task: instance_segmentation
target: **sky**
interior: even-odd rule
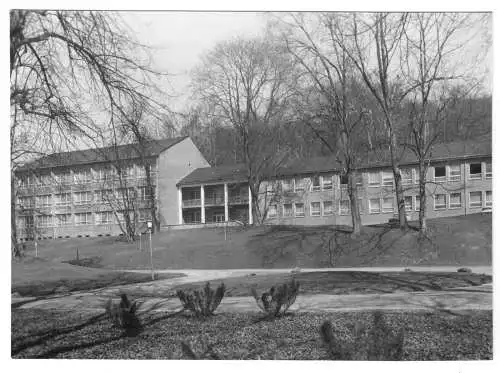
[[[181,110],[189,100],[189,76],[190,72],[200,60],[201,55],[215,46],[218,42],[239,36],[249,37],[258,35],[263,31],[266,21],[266,13],[239,13],[221,12],[217,13],[191,12],[157,12],[146,11],[142,12],[129,12],[121,13],[123,19],[135,33],[136,39],[152,48],[153,66],[156,70],[168,73],[170,86],[162,87],[174,96],[169,99],[171,108],[175,110]]]

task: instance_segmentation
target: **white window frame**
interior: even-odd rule
[[[270,218],[274,218],[278,216],[278,208],[276,204],[272,204],[271,206],[270,204],[267,213],[267,217]],[[271,215],[271,211],[274,211],[273,215],[272,213]],[[272,210],[273,209],[275,210]]]
[[[420,195],[415,195],[414,198],[414,203],[415,211],[420,211]],[[418,205],[417,203],[418,200]]]
[[[321,177],[322,176],[318,175],[310,178],[311,182],[311,186],[310,191],[313,192],[321,191],[322,182]],[[317,177],[318,185],[314,185],[314,181]]]
[[[333,201],[322,201],[322,207],[320,207],[320,209],[322,208],[323,216],[332,216],[334,213],[334,205]],[[329,203],[330,205],[330,211],[327,211],[325,204],[326,204]]]
[[[138,222],[147,222],[150,218],[151,214],[150,210],[146,209],[139,209],[138,214]],[[222,218],[224,222],[224,214],[222,214],[223,218]]]
[[[472,191],[470,192],[469,193],[469,208],[479,208],[483,207],[483,193],[480,191]],[[472,202],[472,198],[471,197],[473,193],[476,194],[480,195],[480,199],[479,203],[475,202]]]
[[[401,171],[401,179],[402,185],[409,185],[413,184],[413,169],[411,168],[402,168]],[[404,176],[407,175],[409,174],[409,178]]]
[[[474,163],[470,163],[468,164],[469,174],[469,180],[481,180],[484,170],[483,166],[483,162],[476,162]],[[481,165],[481,173],[471,174],[471,165],[474,165],[472,164],[477,165],[477,164]],[[474,174],[474,178],[473,176]]]
[[[283,212],[282,216],[285,217],[292,217],[294,216],[294,212],[293,203],[284,203],[282,206],[282,212]],[[290,213],[288,216],[285,211],[286,211],[285,206],[290,206]]]
[[[294,179],[294,190],[295,192],[304,191],[306,190],[307,183],[307,179],[309,178],[300,178],[300,177]]]
[[[91,225],[92,214],[89,212],[85,212],[81,213],[75,213],[75,225]],[[85,222],[78,222],[78,217],[81,216],[85,216]]]
[[[381,204],[381,199],[379,198],[372,198],[368,200],[369,206],[369,214],[380,214],[381,212],[382,207]],[[372,202],[373,201],[378,201],[379,207],[378,205],[378,209],[373,209]]]
[[[394,213],[394,208],[395,210],[394,203],[394,197],[386,197],[381,199],[381,212],[384,213]],[[388,200],[392,201],[391,202],[391,207],[386,209],[384,206],[384,202]]]
[[[406,212],[410,212],[414,210],[414,196],[404,196],[405,200],[405,210]],[[407,199],[411,200],[410,201],[410,205],[408,209],[407,200]]]
[[[341,199],[339,202],[339,215],[345,216],[346,215],[350,215],[350,200],[348,199]],[[343,210],[342,205],[342,203],[347,203],[347,209],[344,208]]]
[[[447,194],[441,193],[437,194],[435,194],[433,200],[434,198],[434,209],[435,211],[439,211],[446,210],[447,208]],[[442,205],[436,205],[437,197],[439,196],[444,196],[444,204]]]
[[[285,179],[281,180],[281,187],[282,191],[286,193],[287,192],[293,192],[294,190],[294,180],[292,179]],[[285,185],[289,185],[288,189],[287,187],[286,189]]]
[[[53,220],[51,215],[41,215],[37,216],[37,227],[44,228],[52,227],[53,225]]]
[[[492,191],[485,191],[484,194],[484,207],[491,207],[493,206]],[[490,193],[490,201],[488,201],[488,197],[487,199],[488,193]]]
[[[298,202],[300,203],[295,203],[293,204],[294,214],[295,217],[305,217],[305,206],[303,202]],[[298,212],[297,209],[297,205],[302,205],[302,212]]]
[[[412,169],[413,173],[413,178],[414,184],[419,185],[420,181],[420,175],[419,170],[418,168],[414,168]]]
[[[356,187],[362,187],[363,185],[363,173],[361,172],[356,172],[355,175],[356,181],[355,183]]]
[[[484,162],[484,168],[485,178],[488,179],[492,179],[492,162]],[[488,172],[487,170],[488,168],[488,164],[491,171]]]
[[[454,164],[452,165],[448,165],[447,168],[447,176],[448,176],[447,180],[450,182],[456,182],[461,181],[461,168],[460,164]],[[458,172],[459,173],[454,175],[453,173],[457,171],[457,170],[453,168],[458,168]]]
[[[323,191],[333,190],[333,176],[321,176],[321,186]]]
[[[76,184],[85,184],[92,183],[92,173],[91,169],[81,169],[83,170],[74,171],[73,174],[73,183]]]
[[[74,204],[77,205],[86,205],[92,203],[92,192],[88,191],[82,191],[80,192],[75,192],[74,195],[75,199],[74,200]],[[85,195],[87,197],[84,199],[80,198]],[[79,196],[79,200],[78,198]]]
[[[392,171],[382,171],[381,174],[381,180],[382,186],[387,187],[393,187],[394,185],[394,175]]]
[[[321,203],[317,201],[314,201],[310,203],[310,215],[314,217],[318,217],[321,216]],[[315,211],[313,207],[313,204],[317,204],[319,207],[318,211]]]
[[[114,220],[114,214],[110,211],[102,211],[95,214],[95,224],[98,225],[106,225],[113,224]],[[103,219],[101,218],[105,216],[106,216],[106,220]]]
[[[339,174],[338,176],[339,184],[339,188],[346,189],[347,189],[348,185],[348,180],[347,181],[346,179],[347,183],[342,183],[342,179],[344,176],[347,180],[348,178],[347,175],[345,175]]]
[[[380,187],[381,185],[381,175],[380,171],[375,171],[377,172],[368,172],[368,187]],[[373,181],[373,176],[377,176],[377,180]]]
[[[434,176],[433,181],[436,183],[441,183],[446,182],[447,178],[447,167],[445,166],[434,166],[433,169],[434,174],[432,175]],[[444,170],[444,176],[436,176],[436,168],[443,168]]]
[[[448,208],[451,209],[461,209],[462,207],[462,193],[460,192],[450,192],[448,198]],[[452,203],[452,196],[454,195],[459,195],[460,199],[460,203],[459,204],[455,203]]]
[[[71,218],[71,214],[55,214],[55,225],[58,226],[62,227],[63,226],[68,226],[72,225]],[[64,216],[69,217],[63,221],[65,222],[62,222],[60,219],[61,216]]]
[[[71,206],[72,202],[72,198],[71,193],[67,192],[68,193],[62,193],[56,194],[56,206]],[[61,196],[66,196],[65,200],[63,201],[61,201]]]
[[[52,196],[49,194],[45,194],[47,195],[42,195],[36,196],[36,203],[38,207],[51,207],[52,203]],[[43,198],[46,197],[48,198]]]

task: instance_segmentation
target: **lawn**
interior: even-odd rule
[[[465,287],[481,285],[492,281],[492,276],[486,275],[469,273],[447,272],[379,272],[344,271],[340,272],[316,272],[292,274],[272,274],[227,278],[223,280],[212,281],[215,287],[221,282],[225,284],[227,289],[226,296],[249,296],[251,287],[255,287],[259,293],[267,291],[272,287],[289,281],[294,277],[300,284],[300,294],[359,294],[428,291],[437,291],[459,287]],[[178,289],[186,289],[203,287],[205,283],[200,282],[175,286],[171,293]]]
[[[154,262],[156,268],[173,269],[292,268],[297,266],[305,268],[379,266],[450,265],[466,266],[479,265],[491,265],[492,229],[491,214],[465,216],[435,219],[429,219],[429,239],[420,239],[418,233],[413,230],[404,233],[399,230],[385,226],[364,227],[364,233],[355,238],[331,226],[272,226],[231,229],[226,241],[223,228],[163,231],[153,236]],[[145,235],[139,251],[139,242],[131,243],[119,241],[114,237],[107,237],[43,240],[39,243],[39,257],[60,262],[76,259],[77,251],[80,259],[90,259],[92,267],[115,268],[149,268],[148,240]],[[31,248],[27,255],[34,255]]]
[[[151,281],[151,275],[144,273],[137,273],[113,271],[105,269],[100,269],[78,266],[39,259],[28,259],[21,261],[16,261],[12,262],[12,293],[16,292],[22,296],[45,296],[57,293],[63,293],[71,291],[88,290],[111,286],[115,286],[127,284]],[[165,279],[183,276],[182,274],[175,274],[163,273],[156,276],[157,279]]]
[[[209,346],[221,359],[326,359],[328,356],[319,336],[319,328],[323,321],[330,319],[340,340],[349,340],[356,321],[369,325],[372,321],[372,315],[366,312],[297,314],[272,321],[259,321],[258,314],[220,314],[212,318],[204,320],[182,315],[151,315],[143,319],[144,332],[135,337],[123,337],[118,329],[111,326],[108,320],[98,316],[92,317],[53,311],[31,310],[12,310],[12,339],[11,354],[13,358],[115,359],[177,359],[186,358],[181,349],[181,341],[189,343],[195,353],[199,354]],[[464,315],[455,315],[421,312],[391,312],[385,314],[388,325],[394,328],[404,328],[403,360],[459,360],[492,359],[492,311],[475,311]]]

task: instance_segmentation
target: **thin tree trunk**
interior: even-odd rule
[[[358,202],[356,182],[356,175],[353,171],[348,174],[348,192],[350,200],[350,204],[353,230],[352,233],[357,236],[361,230],[361,220],[359,211]]]
[[[424,161],[422,158],[419,162],[419,172],[420,176],[419,185],[420,207],[419,212],[419,219],[420,231],[424,233],[427,229],[426,216],[426,191],[425,166]]]

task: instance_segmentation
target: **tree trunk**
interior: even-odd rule
[[[427,229],[426,218],[426,192],[425,165],[423,159],[419,161],[419,176],[420,174],[419,187],[420,204],[419,215],[419,221],[420,231],[424,233]]]
[[[405,230],[409,227],[407,222],[405,207],[403,186],[402,185],[402,179],[400,170],[399,166],[399,162],[395,153],[397,148],[396,136],[393,131],[392,123],[388,120],[388,125],[390,141],[390,147],[391,161],[394,178],[394,182],[396,194],[397,205],[400,229]]]
[[[357,189],[356,184],[356,175],[353,171],[348,174],[348,192],[350,200],[350,205],[352,221],[352,228],[353,226],[352,235],[358,235],[361,231],[361,221],[358,203]]]
[[[14,255],[14,256],[18,255],[18,248],[17,244],[18,244],[17,232],[16,209],[16,200],[15,183],[15,179],[13,174],[11,174],[11,247],[12,251]]]
[[[147,188],[148,189],[151,196],[150,207],[151,205],[151,215],[153,228],[152,233],[154,233],[160,230],[160,225],[159,220],[157,216],[157,211],[155,191],[153,185],[151,178],[151,172],[150,167],[147,166],[143,157],[142,163],[145,168]]]

